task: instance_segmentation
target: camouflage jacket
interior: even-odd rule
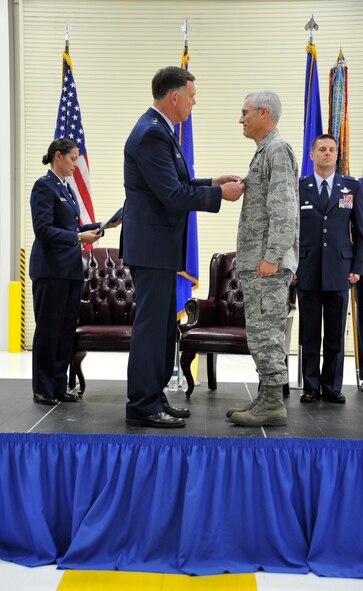
[[[240,217],[237,240],[237,270],[254,270],[258,262],[263,258],[272,263],[278,263],[280,269],[289,269],[295,273],[298,263],[299,225],[299,209],[298,166],[292,149],[288,143],[282,139],[275,127],[265,135],[258,145],[247,175],[244,180],[246,185]]]

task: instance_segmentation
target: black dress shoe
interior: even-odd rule
[[[49,405],[57,405],[60,401],[52,395],[34,393],[33,396],[33,401],[40,404]]]
[[[320,392],[312,389],[313,390],[304,390],[304,391],[300,398],[300,402],[303,403],[308,403],[318,401],[320,398]]]
[[[324,391],[322,394],[322,400],[333,403],[344,404],[345,404],[346,400],[344,395],[340,392],[336,391]]]
[[[164,412],[158,412],[145,417],[136,419],[126,418],[126,424],[133,426],[147,426],[159,428],[177,428],[185,426],[185,421],[181,418],[175,418]]]
[[[77,393],[75,393],[64,391],[66,392],[58,393],[57,392],[56,397],[59,401],[68,402],[78,402],[80,399]]]
[[[163,408],[165,412],[169,415],[173,417],[180,418],[185,418],[190,417],[191,413],[189,409],[187,408],[177,408],[172,406],[167,402],[163,402]]]

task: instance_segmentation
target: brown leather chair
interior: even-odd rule
[[[135,314],[135,292],[129,268],[118,256],[118,248],[95,248],[82,251],[83,266],[85,278],[81,301],[78,325],[76,331],[73,356],[69,382],[70,388],[75,387],[75,375],[79,380],[79,393],[82,397],[86,387],[86,384],[81,365],[88,351],[129,351],[133,321]]]
[[[217,390],[216,368],[217,354],[221,353],[249,355],[246,332],[243,296],[240,280],[237,275],[236,268],[236,252],[231,252],[223,254],[213,254],[210,265],[210,274],[209,293],[207,299],[188,299],[185,306],[188,316],[187,323],[180,325],[180,340],[179,347],[181,354],[181,366],[188,384],[186,395],[189,399],[194,388],[194,381],[191,371],[191,363],[195,357],[196,353],[206,353],[207,359],[207,367],[208,389]],[[286,335],[287,351],[289,350],[292,319],[292,312],[295,308],[295,290],[290,288],[290,311]],[[289,396],[289,384],[285,384],[284,389],[284,396]]]

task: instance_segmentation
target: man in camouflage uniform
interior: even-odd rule
[[[260,381],[259,394],[251,403],[242,408],[229,408],[226,416],[235,423],[244,426],[287,425],[287,414],[283,399],[283,385],[288,381],[286,363],[285,336],[288,307],[288,291],[292,276],[296,270],[298,262],[299,220],[298,166],[292,149],[281,137],[276,127],[281,113],[281,104],[278,96],[270,90],[248,94],[243,105],[240,121],[245,137],[255,140],[257,148],[244,181],[245,189],[237,240],[237,268],[241,276],[244,299],[248,345],[256,365]]]

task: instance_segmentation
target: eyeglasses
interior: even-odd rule
[[[248,112],[252,111],[256,111],[262,109],[262,107],[258,108],[244,109],[243,108],[241,112],[243,117],[245,117],[246,116]]]

